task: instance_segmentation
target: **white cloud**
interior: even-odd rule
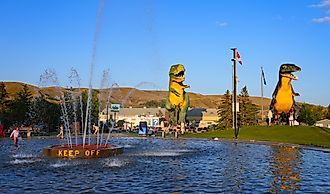
[[[312,7],[330,7],[330,0],[324,0],[318,4],[314,4],[310,6]]]
[[[224,27],[228,25],[228,23],[226,22],[221,22],[217,21],[216,24],[217,26]]]
[[[324,10],[325,14],[330,14],[330,0],[324,0],[320,2],[321,3],[311,5],[311,7],[322,8]],[[330,22],[330,17],[326,16],[325,16],[321,18],[316,18],[312,20],[313,22],[318,23]]]
[[[327,17],[313,19],[313,22],[319,23],[330,22],[330,17],[327,16]]]

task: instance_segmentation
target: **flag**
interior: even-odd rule
[[[261,74],[263,81],[264,85],[268,85],[266,83],[266,81],[264,73],[262,66],[261,68],[261,72],[262,70]]]
[[[243,62],[237,50],[236,51],[235,57],[238,62],[239,62],[242,66]]]

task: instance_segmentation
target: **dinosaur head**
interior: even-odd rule
[[[184,76],[185,70],[185,69],[183,65],[181,64],[175,64],[177,65],[172,65],[170,69],[169,74],[171,80],[176,82],[181,83],[185,80],[185,74]]]
[[[302,69],[294,64],[285,63],[287,64],[282,64],[279,71],[280,77],[285,77],[295,80],[296,80],[298,79],[299,78],[291,73],[295,72],[300,72],[301,70]]]

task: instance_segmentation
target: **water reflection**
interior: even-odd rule
[[[274,179],[271,186],[271,192],[275,193],[288,192],[294,192],[300,189],[301,183],[300,184],[301,179],[300,175],[301,171],[300,166],[302,162],[301,158],[301,154],[299,149],[295,147],[272,146],[273,153],[273,157],[271,163],[271,168],[272,174]]]
[[[241,187],[242,183],[241,178],[245,172],[243,161],[245,161],[246,155],[245,151],[240,147],[243,147],[237,144],[238,143],[233,143],[232,146],[228,146],[226,152],[227,153],[232,155],[231,157],[227,156],[226,162],[224,162],[224,176],[225,178],[224,181],[225,188],[230,189],[225,191],[235,193],[242,192],[242,188]]]

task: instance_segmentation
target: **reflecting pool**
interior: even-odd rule
[[[8,138],[0,140],[0,167],[1,193],[15,192],[36,193],[43,193],[84,192],[91,193],[95,192],[106,193],[124,192],[133,193],[169,193],[173,192],[192,193],[283,193],[298,192],[302,193],[313,192],[330,192],[330,153],[320,151],[291,147],[240,143],[192,139],[184,140],[177,140],[153,138],[123,137],[111,138],[111,143],[124,147],[124,154],[110,158],[90,159],[72,159],[74,160],[48,158],[42,155],[42,148],[50,145],[67,143],[65,141],[53,138],[39,138],[23,139],[18,147],[14,147]]]

